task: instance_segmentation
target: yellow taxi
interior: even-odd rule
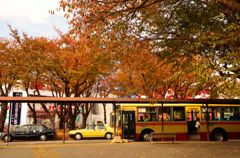
[[[69,135],[72,139],[73,138],[77,140],[80,140],[84,138],[101,138],[112,139],[114,131],[115,130],[108,125],[106,124],[95,124],[93,125],[89,125],[84,129],[71,130],[69,131]]]

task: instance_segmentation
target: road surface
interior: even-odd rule
[[[91,140],[71,141],[67,140],[64,145],[61,141],[45,141],[47,142],[34,141],[12,142],[7,146],[4,142],[0,142],[0,157],[3,158],[129,158],[185,158],[199,158],[240,158],[240,141],[218,142],[200,142],[196,141],[177,142],[173,144],[166,142],[153,143],[145,142],[112,143],[111,141],[107,140]]]

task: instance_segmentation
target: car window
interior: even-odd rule
[[[29,132],[30,132],[30,126],[29,125],[27,126],[22,126],[24,127],[24,131]]]
[[[30,130],[30,126],[28,125],[24,125],[26,126],[20,126],[15,129],[15,131],[20,132],[29,132]]]
[[[44,127],[40,125],[33,125],[32,127],[32,131],[38,132],[42,132],[44,129]]]
[[[101,130],[105,129],[105,126],[102,124],[98,124],[96,127],[96,129]]]
[[[13,129],[13,131],[19,131],[21,127],[22,126],[14,126]]]
[[[86,129],[90,130],[94,130],[95,129],[95,125],[89,125],[89,127],[88,125]]]
[[[48,127],[42,124],[38,126],[41,126],[42,130],[44,130],[48,129]]]

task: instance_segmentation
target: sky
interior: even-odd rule
[[[65,33],[69,27],[66,20],[63,15],[64,14],[55,11],[55,15],[51,15],[48,10],[57,10],[59,0],[0,0],[0,38],[10,38],[9,32],[10,33],[8,25],[11,25],[12,28],[17,29],[21,33],[26,33],[30,36],[36,37],[37,36],[42,36],[50,38],[54,38],[58,36],[54,28],[55,27]]]

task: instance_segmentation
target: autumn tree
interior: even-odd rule
[[[190,58],[189,61],[194,55],[199,55],[209,60],[207,66],[224,78],[218,80],[223,81],[226,76],[230,76],[234,80],[238,80],[239,68],[239,1],[237,0],[226,1],[222,0],[213,0],[209,1],[203,0],[172,0],[168,1],[164,0],[156,1],[151,0],[141,1],[116,1],[112,2],[106,1],[77,1],[73,0],[69,1],[62,0],[59,7],[64,10],[69,21],[73,28],[72,32],[79,34],[88,28],[92,28],[88,30],[93,32],[101,30],[106,37],[114,40],[110,40],[111,43],[117,38],[121,39],[127,36],[134,36],[141,40],[146,40],[150,42],[152,49],[151,53],[155,53],[163,60],[167,59],[170,62],[175,62],[183,56]],[[217,88],[221,87],[219,81]]]
[[[16,45],[17,44],[12,41],[7,39],[2,39],[1,37],[0,42],[0,96],[8,96],[11,91],[11,90],[13,87],[18,85],[18,79],[17,75],[18,73],[16,68],[17,66],[17,62],[19,59],[17,51]],[[8,107],[7,103],[0,103],[1,106],[0,107],[1,108],[0,113],[0,131],[3,131],[4,129],[4,125],[6,118],[7,111]]]
[[[26,92],[28,97],[35,96],[42,96],[44,95],[42,91],[45,86],[49,85],[49,83],[47,83],[45,65],[48,53],[52,51],[56,51],[57,50],[56,45],[54,42],[54,40],[50,40],[46,38],[42,37],[30,37],[25,33],[24,32],[21,36],[18,32],[18,31],[10,27],[11,34],[18,47],[18,53],[20,57],[17,64],[17,68],[19,80],[21,84]],[[53,113],[50,112],[46,104],[42,103],[39,105],[42,107],[50,121],[53,128],[55,127],[55,111],[53,111]],[[35,105],[36,104],[32,104],[28,103],[28,107],[33,115],[33,123],[37,123],[37,119]]]
[[[59,46],[60,50],[49,54],[47,68],[48,72],[49,80],[52,86],[53,90],[55,89],[59,90],[63,92],[63,96],[70,97],[90,97],[92,87],[94,86],[99,75],[105,75],[106,71],[111,65],[111,55],[107,52],[100,49],[101,45],[98,44],[98,39],[94,38],[84,37],[77,39],[68,34],[61,34],[60,32],[61,39],[59,42]],[[72,104],[67,106],[67,113],[69,121],[70,129],[75,128],[75,121],[76,117],[80,114],[80,108],[83,113],[82,114],[84,117],[83,122],[83,126],[86,126],[86,120],[93,106],[84,105],[80,104]]]
[[[151,50],[147,43],[138,41],[134,41],[132,46],[128,43],[129,47],[128,49],[126,44],[124,48],[119,55],[119,62],[116,63],[118,70],[113,75],[111,82],[114,86],[112,87],[119,87],[116,89],[111,91],[119,96],[129,96],[134,95],[140,97],[143,95],[150,98],[165,98],[168,91],[173,89],[174,95],[171,97],[178,98],[184,98],[188,96],[192,96],[197,95],[204,83],[208,83],[210,81],[201,82],[203,77],[212,73],[206,64],[207,59],[196,55],[190,59],[184,56],[176,58],[176,61],[169,62],[169,60],[163,60],[153,53],[149,53]]]
[[[113,89],[115,88],[111,86],[115,84],[111,84],[113,75],[112,76],[113,72],[112,72],[111,74],[103,76],[99,76],[99,78],[96,83],[96,93],[97,93],[99,97],[104,98],[114,97],[112,96],[113,94]],[[102,103],[104,119],[104,123],[107,124],[107,107],[106,109],[107,103]],[[113,68],[112,70],[114,70]]]
[[[102,49],[102,45],[100,45],[98,39],[96,38],[83,37],[79,39],[76,39],[68,34],[64,35],[59,33],[61,39],[49,39],[42,37],[30,37],[26,34],[19,35],[18,31],[13,29],[10,27],[11,32],[14,39],[19,57],[19,59],[15,66],[18,73],[17,77],[29,96],[35,95],[36,96],[42,96],[41,87],[46,87],[50,90],[53,97],[89,97],[92,93],[92,87],[95,86],[98,76],[104,76],[108,74],[108,70],[112,68],[111,60],[112,56],[106,50]],[[40,104],[50,120],[53,128],[55,124],[55,112],[60,117],[60,128],[62,128],[64,120],[69,122],[70,128],[75,128],[75,119],[79,114],[81,109],[83,109],[84,121],[83,123],[86,127],[86,120],[91,110],[93,105],[86,109],[82,104],[56,105],[53,113],[48,109],[46,104]],[[36,123],[36,115],[35,104],[28,104],[29,108],[35,116],[34,123]],[[97,93],[93,94],[97,96]],[[67,116],[66,118],[62,116]]]

